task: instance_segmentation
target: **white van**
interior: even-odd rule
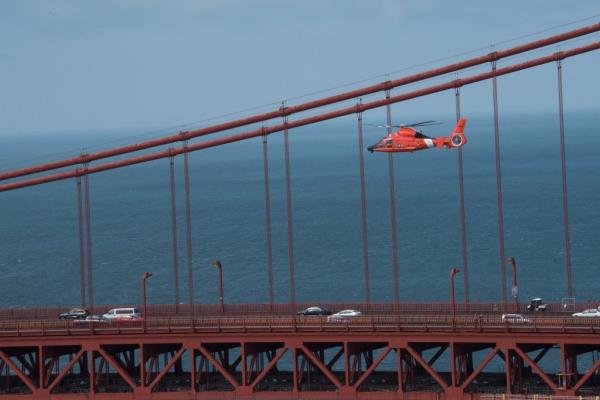
[[[126,320],[133,319],[141,319],[141,314],[138,308],[117,308],[115,309],[110,309],[107,313],[103,314],[103,318],[109,320],[128,319]]]

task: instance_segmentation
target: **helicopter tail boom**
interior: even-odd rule
[[[466,124],[466,119],[460,119],[454,128],[452,133],[449,138],[449,143],[451,147],[461,147],[467,143],[467,139],[464,133],[464,128]]]

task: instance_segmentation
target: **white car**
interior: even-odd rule
[[[106,313],[102,315],[102,318],[109,320],[133,320],[142,318],[139,309],[135,308],[117,308],[110,310]]]
[[[528,324],[532,322],[530,319],[520,314],[503,314],[502,317],[502,322],[506,323],[515,324]]]
[[[354,317],[362,316],[362,312],[355,310],[349,309],[347,310],[343,310],[336,313],[327,317],[327,321],[330,322],[347,322]]]
[[[591,318],[600,317],[600,310],[596,309],[586,309],[586,310],[572,314],[573,317],[582,317]]]

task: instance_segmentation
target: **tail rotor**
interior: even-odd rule
[[[466,124],[466,119],[460,119],[457,123],[450,137],[450,142],[451,146],[456,148],[464,146],[467,142],[467,138],[464,134],[464,128]]]

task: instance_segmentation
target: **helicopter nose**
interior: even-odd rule
[[[370,145],[372,146],[368,146],[367,149],[368,151],[372,153],[374,151],[375,147],[375,145]]]

